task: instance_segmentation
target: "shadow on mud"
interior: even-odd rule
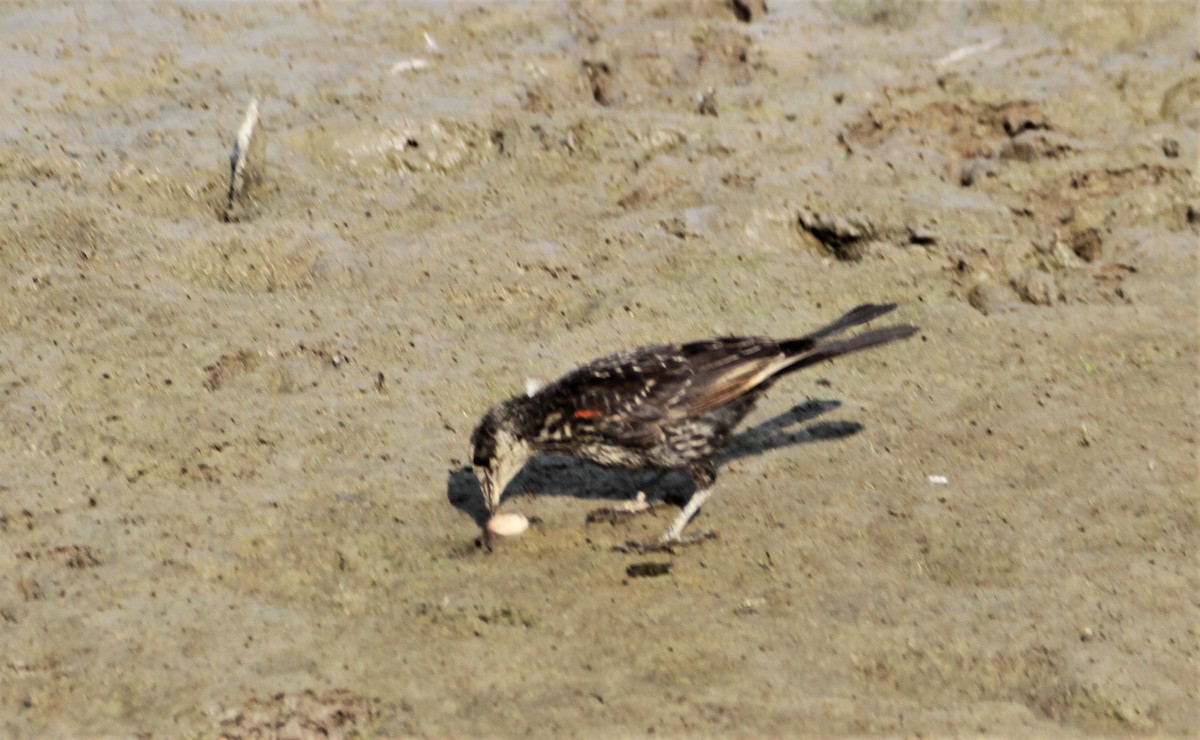
[[[633,498],[638,491],[644,491],[648,499],[660,499],[682,505],[691,495],[693,488],[690,478],[680,471],[635,471],[607,468],[561,455],[546,455],[531,460],[508,487],[507,491],[535,495],[566,495],[582,499],[623,500]],[[717,462],[719,467],[730,461],[784,447],[849,437],[865,428],[860,423],[834,420],[801,426],[841,406],[838,400],[809,400],[757,425],[748,428],[731,437]],[[487,513],[482,500],[482,493],[473,471],[468,465],[450,473],[447,489],[447,498],[451,505],[469,515],[481,526],[487,521]]]

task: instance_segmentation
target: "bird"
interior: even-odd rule
[[[625,550],[659,551],[702,541],[713,534],[684,536],[684,529],[712,494],[717,475],[715,461],[729,437],[759,399],[776,381],[787,374],[847,354],[907,338],[920,331],[916,326],[904,324],[870,329],[849,335],[845,332],[894,311],[896,303],[860,305],[826,326],[796,338],[779,340],[761,336],[716,338],[685,343],[652,345],[608,355],[587,363],[533,392],[503,400],[485,413],[471,435],[471,460],[489,516],[495,515],[507,486],[529,459],[545,453],[563,454],[607,467],[665,472],[684,470],[695,484],[693,494],[658,540],[626,543]]]

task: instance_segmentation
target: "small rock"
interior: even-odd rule
[[[969,305],[985,315],[990,315],[1013,309],[1015,305],[1014,297],[1010,289],[1006,286],[990,283],[979,283],[969,290],[966,297]]]
[[[734,613],[740,616],[751,616],[759,613],[762,607],[767,604],[767,599],[762,597],[753,597],[744,599],[739,606],[735,608]]]
[[[1053,276],[1044,270],[1028,270],[1012,280],[1012,286],[1022,300],[1033,305],[1050,306],[1062,300],[1062,295]]]
[[[937,239],[937,234],[931,227],[910,227],[909,232],[909,240],[911,244],[918,245],[931,245],[936,243]]]
[[[797,214],[800,227],[810,235],[840,261],[860,261],[867,251],[866,244],[874,235],[875,228],[866,216],[858,214],[826,213],[818,213],[802,207]]]

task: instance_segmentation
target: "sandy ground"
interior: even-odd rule
[[[506,4],[7,3],[0,13],[0,202],[0,734],[457,735],[1063,734],[1195,732],[1198,674],[1197,470],[1200,37],[1193,3],[783,2],[656,1]],[[686,492],[680,479],[614,474],[556,458],[537,463],[515,482],[506,507],[540,521],[490,554],[475,547],[479,490],[466,465],[469,432],[487,406],[594,356],[638,344],[728,334],[798,334],[864,301],[895,301],[920,337],[803,373],[774,388],[722,465],[717,494],[694,524],[721,538],[668,556],[625,556],[611,546],[658,533],[674,509],[618,525],[585,525],[598,499]],[[267,178],[224,220],[227,153],[247,101],[262,99]]]

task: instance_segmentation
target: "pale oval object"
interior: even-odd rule
[[[525,532],[529,526],[529,519],[519,513],[505,513],[492,516],[485,527],[492,534],[506,537],[519,535]]]

